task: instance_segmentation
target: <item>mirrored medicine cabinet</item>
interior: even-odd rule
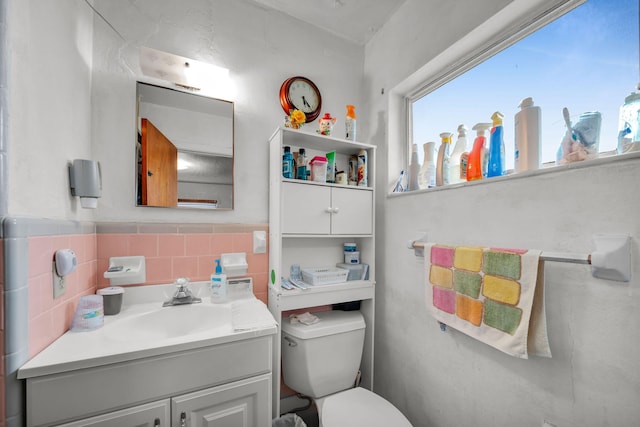
[[[232,210],[233,203],[234,103],[227,101],[137,81],[136,102],[137,135],[135,141],[137,165],[136,190],[136,205],[141,206],[178,208]]]

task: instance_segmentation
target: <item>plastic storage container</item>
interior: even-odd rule
[[[318,267],[316,268],[306,268],[302,269],[302,273],[303,281],[312,285],[325,285],[345,282],[350,271],[344,269],[329,267]]]
[[[360,280],[365,280],[368,276],[368,264],[355,264],[337,263],[336,267],[344,269],[348,271],[347,281]],[[367,268],[367,270],[364,269]]]
[[[71,327],[71,331],[90,331],[102,327],[104,323],[104,312],[103,295],[88,295],[80,297]]]
[[[117,315],[121,310],[123,300],[124,288],[115,286],[117,287],[111,287],[100,289],[98,290],[97,294],[103,296],[104,315]]]
[[[326,182],[327,164],[328,162],[326,157],[322,156],[314,156],[309,163],[311,171],[311,180],[315,182]]]

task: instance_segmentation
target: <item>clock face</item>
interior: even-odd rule
[[[321,105],[321,96],[319,91],[315,84],[308,79],[303,77],[293,77],[284,81],[281,88],[280,97],[282,106],[285,113],[289,114],[290,110],[295,109],[303,111],[307,117],[306,122],[314,121],[319,116]]]

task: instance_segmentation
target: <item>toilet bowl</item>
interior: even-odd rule
[[[354,386],[361,360],[364,343],[365,321],[360,311],[335,311],[315,313],[320,321],[312,325],[290,322],[286,320],[282,323],[282,367],[284,383],[296,391],[313,399],[318,409],[320,427],[345,427],[349,426],[368,427],[403,427],[411,425],[401,412],[382,397],[364,388]]]
[[[359,386],[324,398],[318,399],[317,402],[320,426],[327,427],[349,426],[362,427],[411,427],[412,425],[396,407],[380,396]]]

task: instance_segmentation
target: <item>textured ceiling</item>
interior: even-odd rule
[[[326,30],[339,36],[360,44],[366,44],[371,38],[406,0],[251,0],[256,3],[280,11],[293,17]]]

